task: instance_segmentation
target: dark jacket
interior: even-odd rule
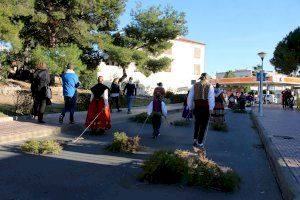
[[[136,96],[136,88],[135,84],[131,83],[127,83],[124,89],[124,94],[126,90],[127,91],[126,94],[126,96]]]
[[[31,89],[33,98],[46,99],[46,89],[50,84],[50,75],[48,71],[49,70],[43,69],[45,70],[37,69],[34,73],[32,77],[31,84]]]
[[[106,89],[110,90],[109,89],[109,88],[103,84],[99,83],[97,84],[91,88],[91,90],[93,94],[95,99],[98,100],[100,99]]]
[[[110,92],[111,94],[114,93],[120,93],[120,86],[118,84],[112,83],[111,86]]]

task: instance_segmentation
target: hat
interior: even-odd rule
[[[162,86],[163,85],[162,82],[159,82],[158,84],[157,82],[157,86]]]
[[[203,79],[207,77],[207,73],[202,73],[199,79],[203,80]]]

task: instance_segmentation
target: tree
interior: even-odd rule
[[[163,9],[159,6],[153,6],[147,9],[142,9],[138,6],[136,10],[131,13],[133,21],[121,31],[111,36],[103,35],[101,37],[99,45],[109,57],[109,59],[117,62],[123,70],[123,74],[126,75],[126,69],[130,63],[134,61],[138,70],[148,76],[149,75],[168,68],[171,63],[171,59],[166,57],[159,57],[166,50],[172,47],[172,44],[170,40],[174,39],[178,36],[183,35],[187,33],[185,14],[180,12],[175,11],[172,7],[167,7]]]
[[[290,74],[297,70],[300,65],[300,26],[293,31],[288,34],[283,40],[278,43],[273,54],[273,58],[270,60],[271,64],[275,66],[275,70],[281,73],[288,74]]]
[[[73,61],[79,71],[85,69],[85,64],[90,64],[93,57],[83,56],[92,54],[93,49],[92,44],[97,42],[97,36],[94,34],[101,31],[106,32],[116,30],[119,16],[123,12],[125,5],[125,0],[91,0],[87,1],[79,0],[53,0],[49,1],[39,0],[0,0],[1,11],[0,16],[5,13],[4,17],[7,27],[0,25],[0,33],[9,31],[15,34],[1,34],[0,39],[11,42],[14,50],[18,53],[23,52],[28,52],[32,57],[32,63],[37,60],[42,59],[47,62],[51,72],[56,74],[61,73],[63,67],[68,62]],[[4,9],[8,7],[8,12]],[[19,12],[14,12],[15,8]],[[6,35],[12,35],[10,38]],[[16,38],[14,42],[13,36]]]
[[[235,72],[230,70],[228,71],[227,71],[224,77],[227,78],[231,78],[236,77]]]

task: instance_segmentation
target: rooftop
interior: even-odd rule
[[[191,40],[187,38],[181,37],[179,37],[175,39],[175,41],[179,41],[189,43],[195,44],[206,45],[206,44],[199,42]]]

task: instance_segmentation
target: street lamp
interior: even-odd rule
[[[259,114],[262,118],[263,114],[263,104],[262,106],[263,100],[262,96],[263,94],[263,62],[264,58],[266,55],[266,53],[264,52],[259,52],[258,55],[260,57],[262,62],[260,72],[260,76],[259,89],[260,87],[259,96]]]

